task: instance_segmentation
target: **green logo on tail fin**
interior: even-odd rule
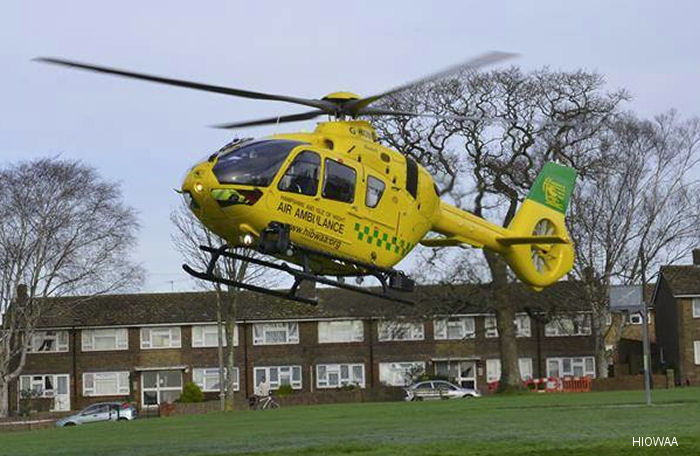
[[[577,174],[575,169],[551,162],[547,162],[538,175],[528,195],[528,199],[531,199],[560,212],[565,213],[574,187]]]

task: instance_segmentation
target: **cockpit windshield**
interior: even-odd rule
[[[244,185],[269,186],[282,164],[294,147],[306,143],[290,140],[258,140],[256,141],[246,142],[232,150],[221,153],[213,170],[218,181],[223,184],[239,184]]]

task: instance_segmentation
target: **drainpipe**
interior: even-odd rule
[[[74,325],[71,330],[72,334],[72,368],[73,392],[72,397],[75,402],[75,405],[77,405],[78,394],[77,383],[77,331]],[[70,409],[74,408],[69,405]]]
[[[537,368],[537,377],[540,378],[544,377],[542,370],[542,364],[541,341],[541,333],[542,327],[541,323],[539,319],[534,319],[536,327],[536,346]],[[545,367],[545,374],[546,372],[546,365]]]
[[[371,388],[375,386],[374,358],[373,347],[373,328],[372,321],[371,317],[368,321],[369,325],[369,363],[370,361],[369,378],[370,382],[369,383]]]
[[[244,322],[241,323],[243,338],[244,364],[243,375],[239,376],[239,381],[243,382],[245,389],[241,388],[245,393],[245,397],[247,398],[252,394],[249,390],[248,373],[248,336],[247,338],[248,330],[248,324]]]

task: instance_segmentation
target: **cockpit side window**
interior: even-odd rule
[[[371,208],[375,208],[378,204],[381,199],[385,189],[385,185],[383,181],[373,176],[369,176],[367,180],[367,185],[365,203],[367,207]]]
[[[356,171],[351,167],[342,164],[336,161],[329,159],[325,159],[325,167],[323,191],[322,193],[324,198],[348,203],[352,203],[354,198],[356,179]]]
[[[317,194],[319,179],[320,163],[320,157],[317,153],[309,151],[301,151],[294,159],[285,172],[278,185],[279,190],[289,192],[312,196]]]
[[[294,148],[305,143],[291,140],[261,140],[246,142],[228,151],[221,153],[213,169],[215,175],[219,183],[261,186],[269,186],[283,163]]]

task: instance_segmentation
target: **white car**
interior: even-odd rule
[[[469,388],[460,387],[443,380],[430,380],[418,382],[406,388],[405,387],[406,394],[405,401],[436,399],[471,398],[482,396],[477,390]]]

